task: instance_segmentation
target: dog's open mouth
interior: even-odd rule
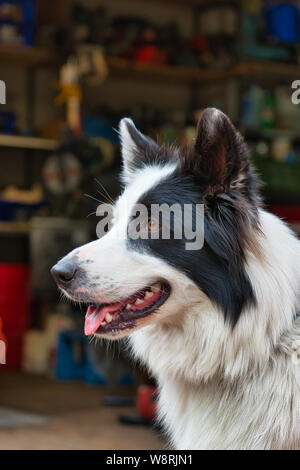
[[[170,293],[170,286],[165,283],[161,283],[157,282],[151,286],[139,291],[128,298],[115,303],[109,304],[89,305],[85,318],[85,334],[90,335],[96,333],[102,334],[114,332],[135,327],[137,321],[155,312],[166,300]]]

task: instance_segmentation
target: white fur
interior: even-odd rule
[[[160,416],[167,428],[174,447],[181,449],[300,449],[300,365],[293,361],[294,346],[300,339],[300,319],[295,321],[294,316],[300,304],[300,277],[299,273],[300,243],[279,219],[261,210],[260,217],[263,234],[258,239],[263,257],[259,258],[249,253],[247,263],[247,269],[258,299],[258,306],[244,311],[234,330],[225,323],[219,312],[207,298],[204,302],[202,296],[198,306],[186,305],[185,313],[173,322],[155,323],[133,333],[131,340],[135,356],[143,360],[158,379],[160,390]]]
[[[130,344],[134,355],[145,363],[158,380],[160,391],[159,414],[167,429],[172,445],[179,449],[300,449],[300,365],[293,361],[295,346],[300,339],[300,319],[294,321],[294,316],[300,308],[300,243],[284,223],[277,218],[261,210],[259,214],[261,229],[256,235],[257,253],[247,252],[246,268],[257,298],[257,305],[245,309],[234,329],[225,321],[222,313],[191,280],[178,270],[152,255],[128,249],[126,242],[126,230],[130,210],[142,194],[173,171],[173,166],[155,166],[140,170],[130,175],[130,183],[116,205],[116,218],[112,231],[101,239],[73,251],[69,256],[77,256],[79,260],[92,258],[95,262],[86,267],[86,278],[92,280],[97,276],[99,289],[93,292],[94,297],[100,301],[111,302],[124,298],[160,279],[166,279],[171,287],[171,295],[155,314],[139,322],[137,328],[130,336]],[[112,335],[111,339],[122,337],[128,332]]]

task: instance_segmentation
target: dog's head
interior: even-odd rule
[[[254,242],[253,232],[258,229],[257,204],[257,180],[251,168],[245,143],[226,115],[215,109],[205,109],[198,124],[195,142],[191,148],[181,150],[174,147],[161,146],[138,131],[130,119],[123,119],[120,124],[120,133],[122,142],[124,191],[114,205],[112,229],[101,238],[71,252],[52,268],[52,273],[58,285],[68,297],[76,301],[89,303],[85,321],[85,334],[96,334],[110,339],[123,337],[136,329],[153,322],[179,322],[192,304],[208,299],[223,312],[226,319],[234,325],[247,304],[255,303],[255,296],[244,268],[245,252]],[[162,212],[153,219],[152,208],[160,208],[161,204],[170,209],[167,236],[164,230]]]

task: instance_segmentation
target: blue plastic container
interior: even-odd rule
[[[84,380],[86,363],[85,346],[85,342],[86,340],[83,334],[75,331],[63,331],[59,333],[57,349],[57,360],[55,370],[55,377],[60,380]]]
[[[111,383],[108,370],[96,364],[92,356],[87,337],[82,332],[65,330],[60,333],[58,339],[56,368],[55,366],[54,374],[57,379],[67,381],[77,380],[84,381],[91,385],[106,385]],[[134,381],[133,373],[131,367],[126,370],[121,371],[114,379],[114,385],[131,385]],[[113,363],[108,367],[114,367]]]
[[[264,11],[264,15],[267,27],[269,32],[272,36],[280,41],[292,44],[297,43],[300,39],[300,25],[299,8],[296,4],[290,3],[279,3],[267,6]]]
[[[10,6],[13,10],[13,8],[18,9],[21,14],[21,19],[11,19],[8,15],[6,18],[0,19],[0,29],[2,25],[9,25],[16,28],[22,38],[22,44],[28,46],[32,46],[34,43],[36,27],[36,0],[0,0],[0,9],[5,6],[6,8]]]
[[[87,352],[87,338],[83,333],[76,331],[71,331],[68,330],[60,332],[58,339],[57,354],[57,360],[54,374],[57,379],[67,381],[77,380],[84,381],[90,384],[99,385],[107,384],[107,380],[99,372],[95,370]]]

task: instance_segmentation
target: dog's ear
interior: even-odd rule
[[[159,152],[159,146],[150,138],[141,133],[135,126],[132,120],[128,118],[123,118],[120,122],[119,131],[120,131],[123,166],[122,178],[125,183],[130,182],[136,169],[142,166],[146,163],[150,163],[153,158]]]
[[[203,111],[197,127],[197,133],[192,156],[189,163],[190,169],[197,178],[203,188],[205,193],[212,196],[225,191],[233,184],[235,183],[241,187],[247,179],[249,168],[249,160],[247,147],[242,137],[230,120],[224,113],[214,108],[207,108]]]

